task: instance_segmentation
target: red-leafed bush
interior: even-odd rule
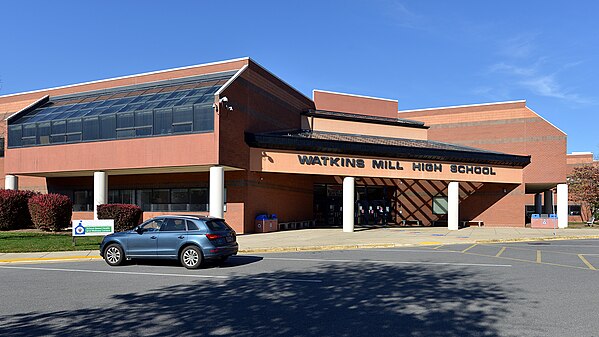
[[[114,219],[115,232],[129,230],[139,224],[142,217],[143,212],[139,206],[130,204],[105,204],[97,206],[98,219]]]
[[[69,226],[72,215],[72,202],[67,196],[59,194],[45,194],[43,195],[36,195],[30,198],[28,203],[29,211],[33,223],[36,228],[41,229],[56,231],[63,229]]]
[[[28,208],[28,201],[31,197],[39,194],[38,192],[22,190],[10,190],[0,189],[0,230],[9,230],[33,227],[33,226]]]

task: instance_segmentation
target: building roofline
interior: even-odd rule
[[[227,87],[245,71],[249,66],[248,64],[247,64],[242,67],[228,80],[224,83],[218,91],[214,93],[214,96],[219,96]]]
[[[143,76],[156,74],[201,67],[234,62],[245,60],[250,60],[249,56],[240,58],[226,60],[207,63],[186,66],[159,70],[116,77],[97,80],[67,85],[48,88],[38,89],[30,91],[8,94],[4,95],[0,95],[0,98],[10,97],[41,92],[68,88],[111,81]]]
[[[49,95],[46,95],[42,97],[29,104],[29,105],[5,118],[4,120],[8,122],[11,119],[19,115],[24,112],[39,106],[49,101]]]
[[[429,126],[426,126],[424,122],[399,118],[392,118],[358,114],[335,111],[323,110],[314,109],[302,112],[302,115],[312,117],[337,120],[357,122],[377,124],[401,126],[424,129],[429,129]]]
[[[362,98],[372,99],[377,100],[381,100],[393,102],[398,102],[398,100],[369,96],[354,94],[338,92],[323,90],[317,89],[313,89],[312,92],[312,101],[314,98],[314,92],[320,92],[332,94],[348,96]]]
[[[546,122],[556,129],[560,132],[567,136],[567,134],[562,130],[546,119],[539,114],[534,111],[534,110],[527,106],[526,108],[528,109],[544,121]]]
[[[313,99],[310,98],[293,86],[273,73],[269,70],[253,59],[248,57],[248,60],[252,63],[259,67],[266,72],[289,87],[290,88],[297,92],[305,98],[313,103]]]
[[[474,104],[459,105],[451,106],[435,107],[415,109],[405,110],[399,110],[398,113],[413,112],[425,111],[434,110],[449,109],[460,108],[477,107],[481,106],[500,105],[505,104],[522,103],[526,103],[526,100],[515,100],[513,101],[505,101],[493,102]]]
[[[393,145],[322,139],[304,138],[299,139],[288,135],[272,133],[253,133],[245,132],[245,141],[250,147],[282,150],[319,152],[326,153],[334,153],[342,155],[353,155],[376,156],[391,158],[400,158],[424,160],[430,160],[450,162],[488,164],[523,168],[529,164],[531,156],[514,155],[477,149],[468,147],[461,149],[441,149],[400,145]],[[425,141],[432,144],[441,142]]]

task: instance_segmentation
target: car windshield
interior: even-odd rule
[[[207,221],[206,224],[210,230],[215,231],[221,231],[230,230],[231,228],[222,220],[209,220],[211,221]]]

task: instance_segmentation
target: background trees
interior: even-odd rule
[[[582,204],[582,210],[589,218],[594,215],[597,217],[599,210],[599,166],[593,165],[585,165],[587,166],[576,167],[568,178],[568,182],[571,200]]]

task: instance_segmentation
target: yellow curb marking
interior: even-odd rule
[[[536,263],[542,263],[541,258],[541,250],[537,250],[536,259]]]
[[[441,242],[431,241],[425,241],[423,242],[419,242],[420,245],[437,245],[441,244]]]
[[[506,249],[506,247],[502,247],[500,251],[495,255],[495,257],[499,257]]]
[[[467,251],[476,246],[478,245],[476,244],[474,244],[465,249],[460,252],[464,253],[467,252]]]
[[[99,256],[69,256],[67,257],[58,257],[36,258],[24,258],[4,259],[0,260],[0,263],[23,262],[34,261],[50,261],[61,260],[82,259],[101,259],[101,257]]]
[[[578,256],[587,267],[592,270],[596,270],[596,268],[589,262],[586,259],[583,255],[584,254],[578,254]]]

